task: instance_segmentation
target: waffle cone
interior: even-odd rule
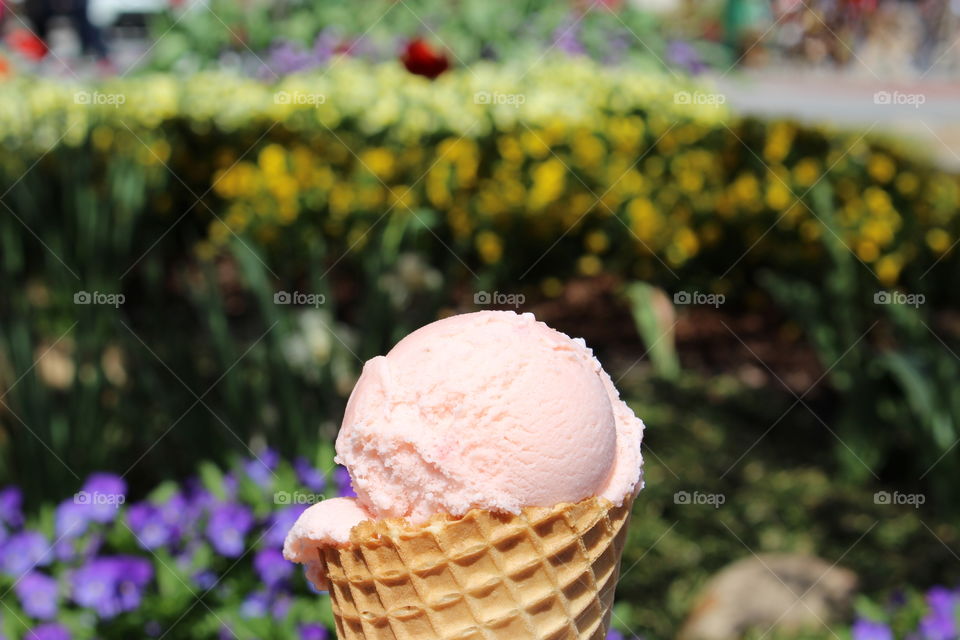
[[[631,505],[629,500],[620,508],[601,498],[590,498],[575,504],[564,503],[548,508],[525,508],[517,516],[475,509],[460,517],[438,516],[421,525],[411,525],[404,520],[367,521],[352,529],[349,546],[322,549],[322,569],[328,579],[339,640],[452,640],[497,639],[521,640],[602,639],[606,637]]]

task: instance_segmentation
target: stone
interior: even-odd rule
[[[709,580],[695,600],[695,605],[678,635],[678,640],[728,640],[742,637],[748,630],[757,629],[765,635],[768,630],[789,632],[822,627],[843,619],[850,606],[858,585],[856,573],[816,557],[800,554],[760,554],[747,557],[726,566]]]

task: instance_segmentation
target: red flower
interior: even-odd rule
[[[27,58],[33,60],[40,60],[47,54],[48,49],[45,43],[38,37],[29,30],[20,28],[13,31],[8,37],[8,45],[15,51]]]
[[[412,73],[434,79],[447,70],[451,66],[445,53],[435,51],[427,42],[419,37],[410,41],[405,48],[401,60],[408,71]]]

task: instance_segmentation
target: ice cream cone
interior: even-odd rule
[[[606,637],[632,500],[617,508],[605,499],[593,497],[575,504],[565,503],[549,508],[524,508],[517,516],[475,509],[458,518],[439,515],[418,526],[399,519],[365,521],[351,531],[348,545],[322,547],[320,570],[328,581],[339,639],[343,640],[448,640],[493,639],[525,640],[602,639]]]

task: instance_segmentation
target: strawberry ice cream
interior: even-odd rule
[[[547,506],[599,496],[619,506],[642,487],[640,445],[644,425],[620,398],[610,378],[581,339],[573,339],[536,320],[533,315],[491,310],[450,317],[423,327],[400,341],[388,354],[369,360],[350,398],[336,445],[337,461],[349,469],[358,498],[323,501],[307,510],[289,533],[284,551],[290,561],[309,562],[312,548],[348,543],[351,528],[364,519],[403,517],[417,524],[440,512],[458,516],[474,508],[517,514],[522,507]]]

